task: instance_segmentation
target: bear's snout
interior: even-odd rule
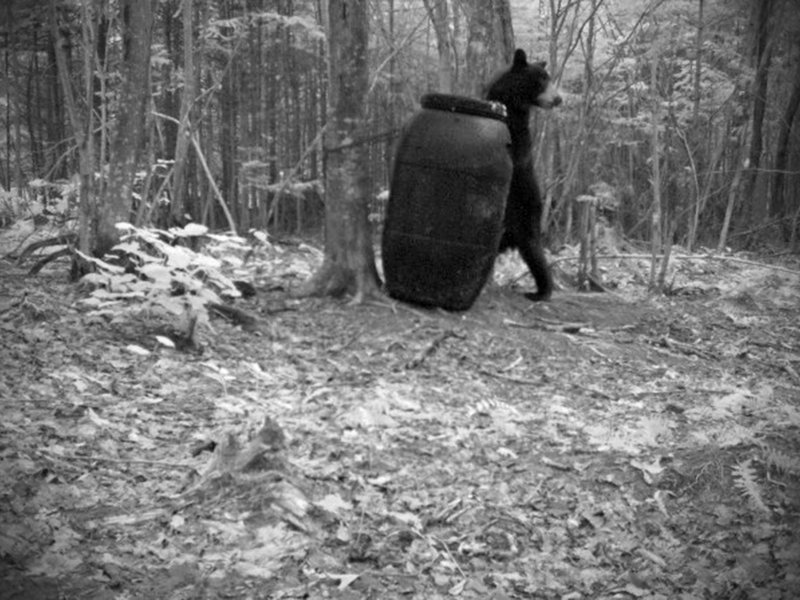
[[[537,97],[536,101],[536,105],[542,108],[546,108],[547,109],[559,106],[563,101],[557,88],[553,84],[548,84],[544,92]]]

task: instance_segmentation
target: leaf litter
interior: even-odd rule
[[[386,301],[357,307],[329,299],[292,299],[286,290],[316,268],[320,253],[305,246],[275,249],[275,262],[252,273],[259,294],[236,302],[260,317],[257,329],[246,331],[218,318],[198,352],[180,351],[142,315],[97,316],[79,302],[82,293],[53,270],[31,279],[3,262],[0,307],[0,389],[4,418],[0,426],[0,476],[4,482],[0,516],[2,598],[334,598],[794,598],[800,586],[800,378],[798,279],[789,273],[723,263],[692,261],[676,269],[677,295],[652,299],[636,292],[637,265],[613,265],[604,276],[620,283],[617,292],[604,295],[561,293],[549,304],[532,305],[508,286],[489,286],[469,313],[453,314]],[[507,284],[518,266],[504,261],[496,278]]]

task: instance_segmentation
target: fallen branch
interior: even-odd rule
[[[528,329],[536,329],[555,332],[578,333],[583,329],[588,327],[588,323],[574,322],[556,322],[539,317],[535,319],[540,323],[522,323],[508,319],[504,319],[504,324],[513,327]]]
[[[240,325],[246,331],[251,331],[255,329],[258,321],[257,317],[248,312],[229,305],[218,303],[213,303],[208,306],[210,310],[230,320],[236,325]]]
[[[63,248],[52,253],[44,257],[35,263],[28,272],[31,275],[35,275],[47,264],[65,256],[72,256],[74,253],[73,249],[68,247],[69,248]]]
[[[65,233],[55,237],[37,241],[30,244],[20,253],[16,260],[16,264],[19,265],[29,256],[39,249],[51,246],[60,246],[64,245],[71,246],[76,244],[78,240],[78,233]]]
[[[443,341],[450,337],[456,337],[454,330],[445,330],[438,335],[412,359],[406,363],[405,368],[408,369],[413,369],[418,367],[425,361],[427,357],[433,354],[437,348],[441,345]]]
[[[542,384],[542,379],[535,380],[533,379],[522,378],[496,373],[486,370],[481,369],[477,372],[481,374],[499,379],[505,381],[518,384],[526,385],[541,386]]]
[[[38,452],[47,457],[67,461],[78,461],[103,462],[117,464],[134,464],[168,468],[172,469],[177,468],[192,470],[196,468],[194,465],[163,461],[156,461],[140,459],[122,459],[93,455],[87,456],[57,453],[44,449],[39,449]]]

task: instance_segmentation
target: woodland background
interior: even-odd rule
[[[379,220],[389,182],[393,145],[423,93],[434,90],[475,95],[516,45],[543,61],[562,89],[566,106],[535,118],[537,169],[547,197],[546,226],[552,248],[574,237],[576,198],[587,194],[602,198],[607,219],[628,239],[645,241],[657,237],[685,245],[780,250],[798,243],[800,164],[800,15],[793,0],[671,0],[644,2],[629,0],[374,0],[368,3],[369,49],[365,134],[353,142],[363,146],[374,220]],[[212,228],[259,229],[277,233],[319,232],[323,220],[325,156],[322,132],[327,121],[326,10],[323,0],[159,0],[151,3],[152,44],[136,50],[137,28],[149,25],[135,18],[139,3],[131,0],[7,0],[2,7],[0,47],[4,83],[0,92],[0,214],[5,224],[22,215],[73,217],[81,197],[88,213],[122,194],[130,196],[128,220],[138,225],[184,223],[187,216]],[[149,51],[149,73],[130,73],[129,56]],[[130,184],[117,185],[116,174],[129,170]]]
[[[795,600],[800,586],[800,274],[797,256],[800,171],[800,13],[795,0],[326,0],[3,0],[0,5],[0,404],[0,598],[116,598],[457,598]],[[527,270],[513,253],[497,259],[493,280],[468,312],[429,310],[386,299],[362,284],[345,300],[295,293],[340,257],[364,281],[376,270],[367,211],[379,233],[395,143],[423,93],[433,90],[476,95],[517,46],[544,60],[561,87],[565,105],[534,115],[537,170],[547,198],[546,223],[558,293],[552,302],[532,303],[513,288]],[[590,204],[600,208],[603,294],[574,291],[575,241]],[[50,256],[84,256],[96,268],[76,285],[65,278],[63,262],[37,260],[51,240],[65,247]],[[133,222],[123,230],[123,265],[102,259],[124,219]],[[663,257],[664,293],[645,290],[656,257]],[[332,238],[349,245],[342,255],[329,252]]]

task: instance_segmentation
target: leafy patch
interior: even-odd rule
[[[223,299],[239,298],[241,294],[233,280],[224,273],[225,264],[241,262],[229,255],[233,250],[246,251],[250,246],[244,239],[231,235],[209,234],[205,226],[190,224],[183,228],[166,230],[138,228],[128,224],[117,225],[123,233],[120,243],[102,260],[84,254],[80,255],[96,267],[96,271],[83,277],[81,282],[91,288],[91,293],[81,303],[95,314],[115,319],[130,314],[152,313],[177,322],[177,330],[188,339],[193,340],[198,326],[210,329],[209,307],[223,303]],[[208,244],[207,251],[202,253],[192,250],[202,241]]]

